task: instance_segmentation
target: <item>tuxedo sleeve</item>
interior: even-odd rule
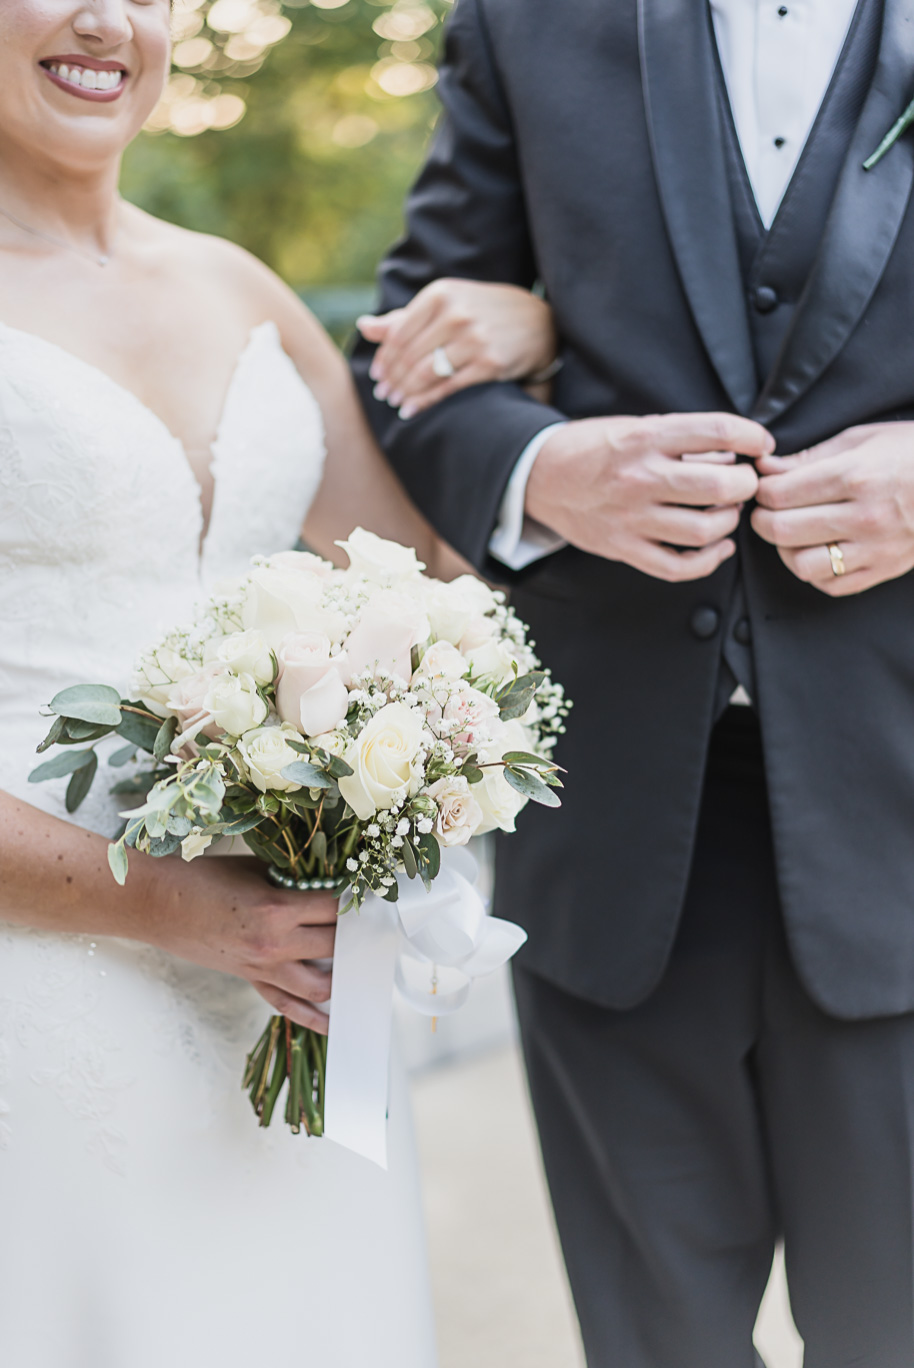
[[[537,275],[509,112],[486,31],[482,0],[459,0],[448,26],[438,88],[443,111],[426,163],[407,200],[405,234],[379,269],[381,312],[405,305],[421,288],[439,277],[457,277],[532,287]],[[563,420],[563,414],[530,398],[517,384],[491,384],[472,387],[404,423],[388,405],[373,398],[369,369],[374,348],[361,340],[353,352],[352,365],[359,391],[375,435],[412,498],[446,540],[481,570],[504,581],[507,567],[490,556],[489,546],[512,472],[529,443],[545,428]]]

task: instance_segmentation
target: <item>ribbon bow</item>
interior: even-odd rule
[[[399,876],[396,904],[370,895],[359,912],[350,911],[339,919],[335,945],[325,1101],[325,1136],[386,1168],[386,1123],[393,989],[395,984],[410,1008],[428,1017],[450,1016],[466,1003],[473,980],[502,966],[524,943],[527,934],[513,923],[488,916],[476,885],[477,863],[464,849],[451,849],[442,853],[442,867],[428,892],[421,883]]]

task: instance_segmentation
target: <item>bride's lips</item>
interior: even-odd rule
[[[118,99],[124,91],[129,73],[122,63],[114,61],[106,61],[79,55],[69,54],[41,60],[39,65],[51,82],[75,97],[94,102],[111,102]]]

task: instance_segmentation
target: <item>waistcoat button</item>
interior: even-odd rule
[[[738,620],[734,628],[734,636],[737,642],[742,645],[747,646],[751,644],[752,638],[751,624],[748,618],[744,617]]]
[[[690,628],[695,637],[701,640],[706,640],[712,638],[718,630],[720,623],[720,614],[718,610],[710,606],[700,606],[693,611],[690,620]]]
[[[756,311],[762,314],[766,314],[774,310],[779,305],[779,298],[775,289],[769,286],[757,286],[753,293],[753,303]]]

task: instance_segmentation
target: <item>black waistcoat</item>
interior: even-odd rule
[[[734,123],[721,64],[716,62],[728,184],[736,231],[738,253],[746,292],[748,317],[759,392],[771,374],[818,253],[839,178],[875,69],[881,32],[883,0],[860,0],[833,76],[808,139],[770,229],[766,230],[759,214]],[[751,629],[741,574],[737,577],[726,618],[717,701],[718,714],[723,711],[737,682],[755,699],[757,689],[751,645]]]

